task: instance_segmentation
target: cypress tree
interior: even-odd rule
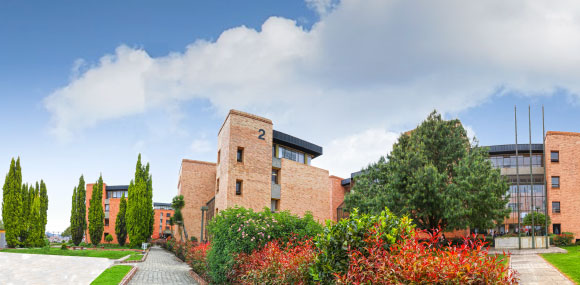
[[[20,226],[19,227],[19,242],[20,246],[25,247],[29,246],[27,241],[30,225],[31,196],[34,192],[34,189],[31,185],[29,189],[28,184],[22,184],[21,191],[21,202],[22,200],[21,209],[21,215],[19,219]]]
[[[153,228],[153,208],[152,195],[153,191],[152,186],[152,178],[149,172],[149,163],[144,167],[141,162],[141,154],[139,154],[136,167],[135,178],[130,183],[128,190],[129,194],[127,214],[127,227],[132,246],[137,246],[146,241],[151,237]]]
[[[43,229],[42,225],[41,204],[41,199],[38,193],[35,190],[31,191],[32,195],[30,203],[29,224],[26,242],[28,247],[41,247],[43,244]]]
[[[43,236],[46,231],[47,218],[48,204],[48,198],[47,189],[46,185],[42,179],[41,179],[39,188],[40,210],[40,217],[41,215],[40,224],[41,222],[40,227],[41,232]]]
[[[119,245],[123,246],[125,244],[127,236],[126,218],[127,202],[125,198],[125,197],[124,193],[121,199],[119,211],[116,218],[115,228],[115,232]]]
[[[104,228],[104,213],[103,209],[102,202],[103,180],[101,175],[98,180],[93,186],[93,190],[90,202],[89,209],[89,232],[91,243],[95,246],[99,244],[103,236]]]
[[[22,180],[20,162],[20,157],[16,161],[12,158],[9,170],[6,176],[3,188],[2,217],[6,234],[6,242],[9,247],[15,247],[19,245],[20,225],[22,208],[21,189]]]
[[[82,242],[87,226],[86,199],[85,181],[83,175],[80,176],[78,186],[74,188],[71,215],[71,236],[73,243],[77,246]]]

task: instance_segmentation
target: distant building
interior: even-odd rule
[[[172,235],[172,227],[169,222],[170,218],[174,215],[174,211],[170,203],[161,203],[155,202],[154,205],[155,218],[154,221],[153,233],[152,238],[166,238]]]

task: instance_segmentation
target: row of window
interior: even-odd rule
[[[106,191],[106,197],[107,199],[114,198],[122,198],[123,194],[125,198],[128,198],[128,190],[121,190],[119,191]]]
[[[511,156],[494,156],[489,158],[493,166],[497,168],[516,168],[516,162],[519,167],[531,166],[530,165],[537,167],[542,167],[542,155],[532,155],[531,160],[529,156],[519,155],[517,156],[513,155]]]

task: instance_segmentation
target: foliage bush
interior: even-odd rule
[[[555,236],[554,239],[554,245],[559,246],[565,246],[572,245],[573,235],[574,234],[569,232],[565,232],[563,233]]]
[[[208,254],[208,263],[210,271],[210,276],[213,282],[218,283],[224,283],[228,281],[227,277],[234,265],[236,256],[240,253],[250,254],[253,250],[262,248],[268,241],[277,240],[284,242],[289,241],[293,234],[299,238],[312,237],[322,232],[322,226],[314,220],[311,214],[306,214],[303,219],[293,215],[286,211],[278,213],[273,213],[267,208],[260,212],[255,212],[250,209],[238,207],[227,209],[218,213],[207,226],[211,237],[211,248]]]
[[[311,283],[311,277],[309,271],[310,266],[314,263],[315,253],[315,248],[312,239],[307,239],[303,241],[295,240],[291,240],[286,243],[275,241],[268,242],[262,249],[256,250],[250,254],[241,253],[237,258],[237,262],[234,268],[232,280],[236,284],[306,284]]]
[[[67,244],[63,242],[61,245],[61,250],[68,250]]]
[[[186,247],[186,251],[185,260],[188,265],[190,265],[194,272],[195,272],[206,281],[208,278],[208,271],[207,254],[210,248],[210,243],[205,243],[189,242]]]
[[[376,233],[369,234],[364,240],[365,246],[363,251],[351,247],[348,251],[348,257],[350,265],[346,273],[336,273],[336,282],[340,284],[486,284],[518,284],[517,276],[501,263],[498,256],[488,255],[484,243],[474,236],[470,239],[466,238],[462,246],[452,246],[442,247],[436,246],[440,239],[439,232],[429,233],[430,237],[427,241],[421,241],[416,231],[412,231],[411,235],[399,240],[393,244],[388,244],[382,238],[377,238]],[[378,227],[371,229],[376,232]]]
[[[387,209],[381,212],[380,215],[359,214],[357,208],[351,212],[349,219],[344,219],[333,225],[328,224],[323,233],[315,239],[315,243],[318,253],[312,268],[312,275],[315,281],[319,281],[324,283],[331,282],[336,274],[342,274],[346,273],[349,267],[349,250],[358,251],[363,255],[369,254],[366,240],[372,232],[373,238],[380,239],[385,247],[394,243],[404,235],[409,235],[413,228],[412,221],[406,217],[399,218],[394,215]]]

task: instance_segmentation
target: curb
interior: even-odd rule
[[[120,285],[124,285],[128,284],[136,273],[138,269],[136,266],[133,266],[133,267],[129,272],[123,279],[119,284]]]
[[[190,276],[197,282],[201,285],[208,285],[209,283],[202,278],[195,272],[191,269],[189,271]]]
[[[141,259],[142,260],[122,260],[115,263],[121,264],[136,263],[140,263],[144,262],[147,258],[149,253],[149,249],[147,249],[146,253],[145,253]]]

